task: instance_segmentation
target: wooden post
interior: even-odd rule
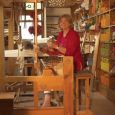
[[[34,25],[35,30],[34,41],[34,67],[36,70],[37,75],[41,74],[40,73],[39,68],[40,68],[40,64],[38,60],[38,52],[39,54],[38,42],[37,38],[38,36],[37,32],[38,28],[37,27],[38,23],[37,19],[38,20],[37,16],[38,18],[38,14],[37,5],[38,1],[36,0],[34,0],[35,6],[35,10],[34,8],[35,12],[35,18],[34,22],[35,20]]]
[[[47,36],[47,32],[46,19],[46,2],[44,2],[44,35],[45,39]]]
[[[73,115],[73,98],[74,100],[73,91],[73,82],[74,84],[73,79],[73,58],[71,57],[64,57],[63,62],[64,66],[63,64],[64,79],[64,115]]]
[[[93,75],[95,75],[97,66],[97,62],[99,51],[99,44],[100,32],[97,36],[96,34],[96,38],[94,52],[93,60],[92,71]]]
[[[76,96],[76,111],[79,111],[79,80],[76,80],[76,93],[77,91]]]
[[[37,27],[38,23],[37,25],[38,21],[37,22],[38,18],[36,17],[38,17],[37,6],[37,0],[35,0],[35,23],[34,21],[35,26],[34,24],[35,30],[35,37],[34,35],[35,39],[34,41],[36,45],[38,44],[37,35]]]
[[[0,79],[3,79],[5,75],[5,71],[4,67],[5,69],[4,62],[4,32],[3,34],[4,29],[4,25],[3,18],[4,18],[3,11],[3,6],[0,6]],[[2,90],[2,88],[0,85],[0,90]],[[2,84],[1,83],[1,85],[2,85]]]
[[[86,111],[90,110],[90,87],[89,83],[90,85],[89,80],[91,79],[86,79],[85,82],[85,90],[86,102]]]
[[[12,13],[8,21],[8,31],[9,29],[8,34],[8,50],[10,50],[14,49],[13,33],[14,25],[13,23],[14,23],[12,15]],[[9,58],[8,61],[8,66],[7,70],[8,68],[8,73],[9,75],[13,75],[14,73],[14,67],[15,69],[14,65],[15,67],[15,62],[13,58]]]
[[[39,104],[38,100],[39,102],[39,97],[38,96],[39,92],[35,89],[37,89],[37,82],[34,82],[34,107],[37,108],[38,108],[38,102]]]

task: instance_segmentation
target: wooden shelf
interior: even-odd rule
[[[115,27],[115,25],[111,25],[109,26],[101,27],[101,29],[105,29],[113,27]]]
[[[102,13],[98,13],[95,15],[91,16],[84,20],[85,21],[96,17],[110,12],[112,10],[107,10],[109,11],[106,11]]]
[[[98,13],[97,16],[98,16],[109,13],[111,11],[109,10],[101,13]]]
[[[99,50],[101,49],[101,44],[105,45],[106,47],[106,44],[110,44],[111,45],[115,44],[115,41],[111,41],[113,40],[111,39],[113,34],[111,33],[113,32],[112,27],[115,27],[114,20],[114,14],[115,6],[114,8],[110,8],[110,4],[108,3],[111,1],[108,1],[106,0],[108,4],[104,3],[105,1],[102,2],[106,5],[107,5],[106,11],[104,11],[105,7],[104,5],[102,8],[97,7],[101,10],[97,11],[98,9],[95,10],[94,8],[93,11],[91,6],[91,10],[89,9],[90,16],[88,16],[84,19],[83,18],[80,19],[80,16],[83,17],[87,16],[86,15],[83,15],[88,12],[83,11],[85,12],[79,12],[78,21],[79,23],[79,18],[80,20],[81,22],[82,20],[82,23],[86,22],[87,24],[87,28],[90,30],[86,30],[86,32],[90,32],[89,33],[88,35],[90,36],[92,34],[96,35],[95,34],[95,33],[100,35],[100,46]],[[89,29],[92,24],[93,25],[96,24],[97,28],[97,30],[92,30]],[[109,57],[108,56],[109,61],[108,59],[110,65],[113,67],[113,64],[111,62],[113,61],[114,63],[115,59],[113,59]],[[85,41],[84,43],[87,45],[87,44],[92,45],[94,45],[92,44],[96,42]],[[99,51],[99,55],[98,61],[99,65],[97,66],[100,66],[99,68],[101,68],[101,65],[99,64],[101,64],[100,60],[101,56]],[[105,39],[104,38],[102,39],[103,41],[101,41],[101,37],[103,37],[104,35]],[[104,73],[108,73],[110,72],[104,71]],[[108,41],[106,43],[106,38]],[[101,72],[102,70],[100,69],[99,71]],[[113,3],[115,2],[113,1],[111,2]],[[112,6],[115,4],[111,4]],[[100,29],[100,25],[102,26]],[[85,31],[82,31],[83,32],[85,33]],[[108,39],[107,38],[110,38],[110,40]],[[94,7],[95,9],[95,4]],[[82,40],[81,43],[82,45]],[[106,58],[108,57],[103,57]],[[94,31],[94,33],[92,32]],[[105,42],[103,42],[104,40]],[[93,13],[94,12],[96,13]]]
[[[104,26],[106,27],[102,27],[99,29],[106,29],[111,27],[109,26]]]
[[[85,21],[96,17],[101,15],[109,13],[111,11],[115,10],[115,8],[111,9],[101,13],[97,13],[96,15],[91,16],[86,19],[85,19],[81,21]]]
[[[101,41],[101,43],[108,44],[115,44],[115,42],[105,42]]]
[[[109,61],[115,61],[115,59],[113,59],[109,57],[106,57],[106,56],[100,56],[104,58],[107,58]],[[109,58],[109,59],[108,58]]]

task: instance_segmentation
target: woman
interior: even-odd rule
[[[52,51],[48,51],[48,54],[51,55],[58,55],[73,56],[74,64],[74,73],[76,73],[81,70],[82,70],[83,66],[82,57],[80,47],[80,39],[78,34],[75,30],[74,32],[72,18],[70,15],[66,14],[62,15],[59,19],[59,26],[61,30],[61,31],[58,36],[56,42],[54,43],[49,42],[48,44],[48,48],[49,47],[53,49]],[[51,98],[49,97],[51,96],[47,97],[49,96],[47,95],[44,102],[43,106],[44,106],[48,104],[48,98]],[[47,104],[45,104],[46,102]]]
[[[62,15],[59,19],[59,26],[62,31],[59,34],[57,38],[56,43],[49,43],[48,46],[53,48],[55,50],[51,52],[52,51],[47,52],[51,55],[59,55],[61,54],[67,56],[73,56],[74,62],[74,72],[77,72],[81,70],[82,69],[82,65],[83,65],[81,52],[80,47],[80,39],[78,34],[75,30],[74,32],[73,25],[73,24],[71,16],[67,14]]]

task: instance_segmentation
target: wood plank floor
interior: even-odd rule
[[[97,93],[94,93],[93,97],[92,106],[92,110],[94,114],[95,115],[115,115],[115,106],[112,102],[107,99],[102,95],[100,93],[96,92]]]

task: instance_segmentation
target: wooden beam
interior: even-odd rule
[[[88,78],[88,79],[92,78],[93,74],[89,72],[85,71],[87,72],[78,72],[77,75],[77,79],[84,79]]]
[[[43,4],[45,4],[44,7],[44,38],[48,37],[47,36],[47,23],[46,19],[47,21],[46,16],[46,3]]]
[[[100,36],[100,33],[96,35],[95,44],[94,53],[93,60],[92,71],[93,75],[96,75],[97,70],[96,70],[98,66],[98,62],[97,64],[99,53],[99,48],[100,38],[99,40]]]
[[[55,107],[56,108],[52,108],[38,109],[14,109],[13,114],[14,115],[64,115],[64,109],[63,108],[59,108]]]
[[[74,100],[73,91],[73,82],[74,84],[73,79],[73,58],[71,57],[72,58],[68,57],[64,57],[63,60],[63,66],[64,80],[64,115],[73,115],[74,110],[73,109],[73,98]]]
[[[24,50],[20,52],[17,50],[5,50],[5,57],[14,57],[15,58],[19,56],[28,57],[33,57],[34,56],[34,52],[31,50]]]
[[[61,82],[59,83],[61,84],[62,79],[59,78],[63,76],[46,76],[42,77],[44,76],[5,76],[5,78],[0,78],[0,83],[11,82],[36,82],[40,80],[41,80],[43,79],[41,78],[46,79],[50,81],[50,79],[53,79],[55,82],[56,80]],[[46,77],[47,78],[43,78],[45,77]],[[52,81],[53,80],[51,80],[51,81]],[[50,85],[51,85],[51,84],[50,83]]]
[[[92,115],[94,114],[90,111],[84,111],[86,110],[82,111],[78,111],[77,114],[78,115]]]
[[[4,61],[4,33],[3,35],[4,27],[3,19],[4,17],[3,12],[3,8],[4,7],[0,6],[0,77],[1,79],[4,78],[5,74],[5,70]],[[0,87],[1,89],[1,85]]]
[[[0,5],[3,6],[8,6],[9,4],[12,0],[0,0]]]
[[[8,48],[9,50],[13,50],[14,48],[14,42],[13,38],[14,34],[13,36],[14,28],[14,20],[12,14],[11,15],[8,21],[8,30],[9,28],[8,35]],[[8,66],[7,70],[8,68],[8,73],[9,75],[13,75],[15,66],[15,60],[13,58],[9,58],[8,61]]]

